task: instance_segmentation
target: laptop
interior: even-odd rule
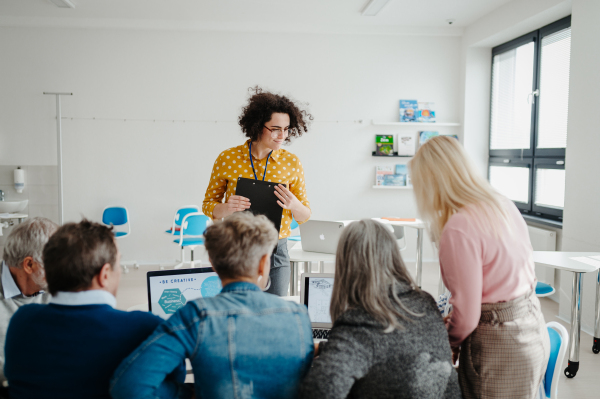
[[[220,293],[222,288],[220,279],[211,267],[200,268],[172,270],[151,271],[147,273],[147,281],[148,303],[149,311],[155,315],[167,319],[188,302],[198,298],[215,296]]]
[[[337,245],[344,226],[344,222],[322,221],[310,220],[300,225],[300,231],[302,247],[303,251],[324,253],[331,254],[335,254],[337,249]]]
[[[300,298],[303,304],[307,306],[313,332],[313,339],[317,342],[327,340],[332,326],[330,311],[330,304],[333,288],[334,274],[330,273],[305,273],[301,275],[301,287]]]

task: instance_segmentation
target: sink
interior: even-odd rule
[[[26,208],[28,204],[28,200],[23,200],[25,201],[0,201],[0,214],[5,213],[14,213],[22,211]]]

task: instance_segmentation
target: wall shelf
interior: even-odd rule
[[[394,151],[394,155],[377,155],[375,151],[373,151],[372,154],[373,157],[391,158],[396,157],[411,158],[414,156],[410,155],[398,155],[398,153]]]
[[[391,189],[402,190],[411,190],[414,188],[411,186],[377,186],[375,185],[371,187],[374,189],[383,189],[387,190]]]
[[[443,123],[439,122],[432,123],[410,122],[379,122],[373,120],[371,125],[382,126],[394,126],[399,127],[397,126],[414,127],[458,127],[462,125],[459,123]]]

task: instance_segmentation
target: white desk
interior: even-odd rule
[[[416,282],[418,287],[421,288],[422,284],[422,269],[423,247],[423,243],[424,229],[428,226],[422,221],[417,218],[414,222],[408,221],[390,221],[385,219],[373,218],[375,220],[381,223],[385,224],[389,224],[394,226],[398,226],[414,228],[417,230],[416,263]]]
[[[580,335],[581,325],[581,305],[582,283],[583,273],[598,272],[598,277],[596,291],[596,303],[595,324],[593,352],[596,353],[600,352],[600,268],[572,259],[576,257],[600,256],[600,252],[567,252],[545,251],[533,251],[534,264],[550,267],[557,269],[568,271],[573,273],[573,285],[572,289],[573,295],[571,301],[571,322],[568,352],[568,365],[564,372],[567,377],[571,378],[575,377],[579,368]]]
[[[305,271],[306,273],[307,264],[310,265],[310,262],[318,262],[335,261],[335,254],[330,254],[304,251],[300,241],[296,245],[289,250],[290,266],[290,296],[298,296],[298,269],[300,263],[305,263]],[[321,263],[319,272],[323,272]]]

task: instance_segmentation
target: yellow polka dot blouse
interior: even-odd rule
[[[228,149],[221,153],[214,164],[202,208],[204,214],[212,218],[214,207],[218,204],[223,203],[223,197],[226,203],[230,196],[235,195],[238,177],[253,179],[255,178],[250,161],[248,142],[239,146]],[[309,202],[306,195],[304,176],[302,165],[298,157],[284,149],[273,151],[269,159],[265,181],[287,184],[289,189],[303,205],[310,208]],[[284,209],[279,237],[280,239],[289,237],[291,233],[290,226],[292,219],[292,211]],[[260,160],[253,157],[254,169],[258,179],[262,180],[267,158]]]

